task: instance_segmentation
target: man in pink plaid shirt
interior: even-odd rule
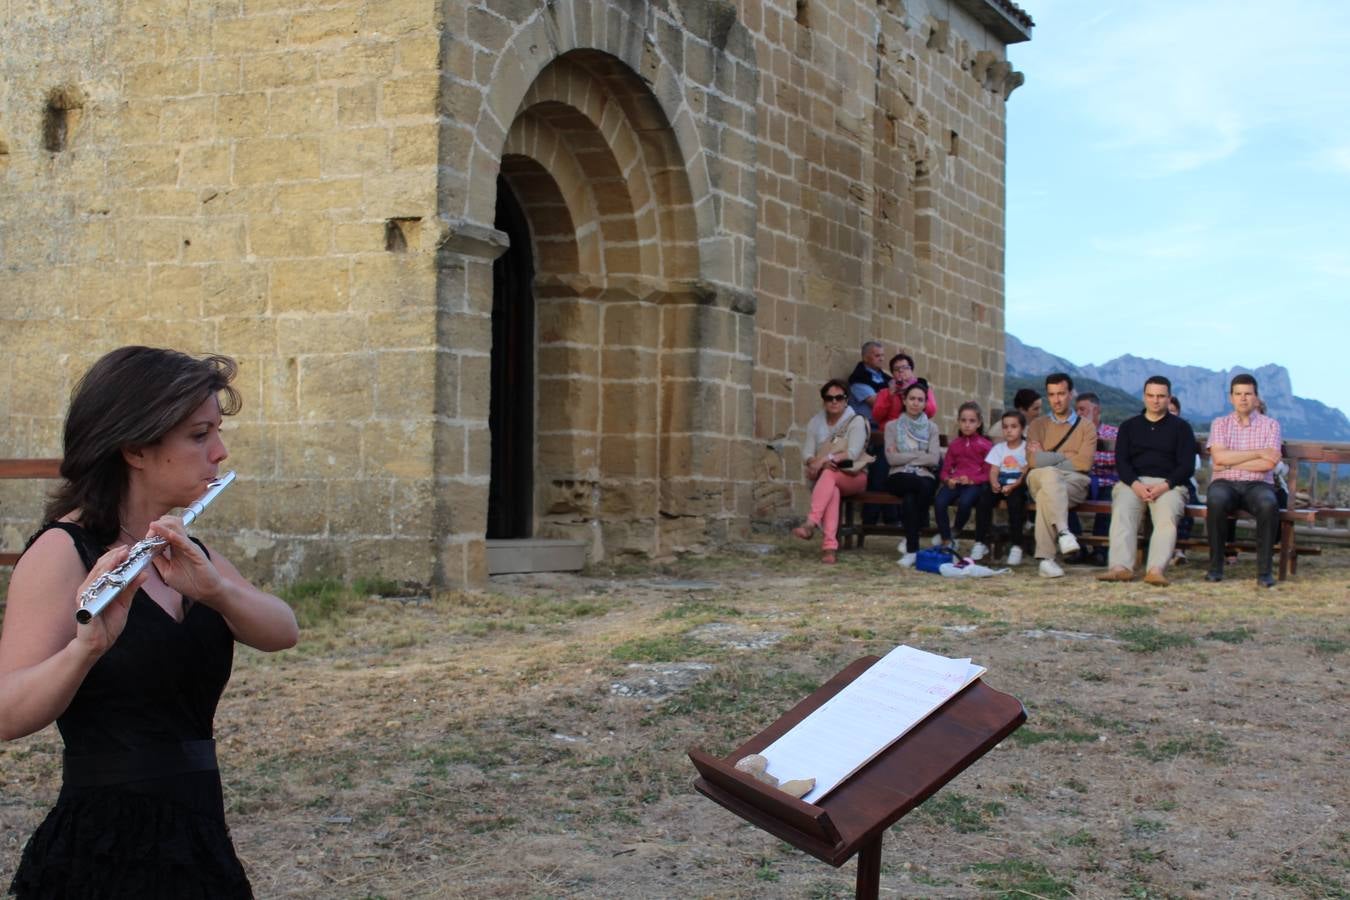
[[[1229,514],[1239,509],[1247,511],[1256,519],[1257,582],[1261,587],[1274,587],[1275,581],[1271,573],[1274,541],[1279,514],[1272,471],[1282,459],[1282,434],[1279,422],[1258,412],[1259,397],[1256,379],[1249,374],[1239,374],[1232,379],[1229,393],[1234,412],[1212,420],[1208,442],[1213,468],[1206,499],[1208,513],[1207,530],[1209,537],[1209,570],[1205,579],[1214,583],[1223,579],[1226,521]]]

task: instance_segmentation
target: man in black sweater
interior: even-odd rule
[[[1146,505],[1152,517],[1153,531],[1149,544],[1144,582],[1164,587],[1169,583],[1164,573],[1175,548],[1178,524],[1187,502],[1189,482],[1194,472],[1196,439],[1190,424],[1169,412],[1170,381],[1164,376],[1151,376],[1144,386],[1144,411],[1120,424],[1116,442],[1116,464],[1119,481],[1113,488],[1108,570],[1097,577],[1103,581],[1130,581],[1134,578],[1133,565],[1137,551],[1139,521]]]

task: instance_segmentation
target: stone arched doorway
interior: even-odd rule
[[[602,0],[559,0],[530,14],[494,53],[492,67],[446,89],[446,110],[476,110],[476,119],[449,119],[459,136],[442,144],[438,304],[441,371],[437,458],[441,577],[450,582],[479,582],[490,567],[482,523],[488,520],[491,475],[490,376],[493,262],[510,241],[493,223],[501,184],[520,202],[534,266],[531,296],[535,318],[532,529],[535,538],[574,538],[583,542],[591,560],[624,553],[667,555],[724,538],[747,522],[751,496],[747,448],[753,428],[755,135],[756,70],[749,36],[730,17],[695,17],[680,23],[670,10],[639,4],[620,10]]]
[[[545,68],[526,92],[503,144],[499,187],[520,203],[536,270],[532,288],[536,320],[533,537],[582,539],[592,559],[618,552],[654,553],[660,549],[662,478],[689,456],[672,461],[674,435],[686,433],[688,381],[673,376],[689,342],[670,336],[685,325],[678,308],[697,300],[698,242],[691,192],[675,136],[656,99],[626,64],[597,50],[567,52]],[[493,431],[493,445],[509,446],[512,439]],[[511,351],[494,343],[494,356]]]

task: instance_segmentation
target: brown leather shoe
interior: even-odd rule
[[[791,533],[796,537],[803,540],[810,540],[814,534],[816,527],[813,523],[808,521],[802,525],[792,529]]]
[[[831,550],[827,550],[822,553],[821,562],[824,564],[835,564],[837,560],[835,552]]]
[[[1146,573],[1143,578],[1144,583],[1159,587],[1164,587],[1169,586],[1170,582],[1159,570],[1150,569]]]
[[[1098,574],[1095,580],[1106,582],[1129,582],[1134,580],[1134,574],[1129,570],[1119,567],[1112,567],[1106,571]]]

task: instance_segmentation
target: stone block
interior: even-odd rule
[[[263,314],[267,308],[267,270],[262,264],[228,261],[201,266],[206,313],[210,315],[233,316],[249,316]]]
[[[435,346],[436,325],[434,311],[427,309],[374,313],[365,316],[364,327],[368,346],[373,349],[407,349],[430,348]]]
[[[415,418],[430,415],[435,407],[435,352],[431,349],[415,351],[384,351],[376,353],[375,380],[375,416],[384,419]]]
[[[394,533],[396,482],[391,479],[363,479],[348,477],[327,480],[327,506],[329,527],[333,535],[361,535],[387,537]]]
[[[607,434],[602,437],[600,447],[600,470],[604,478],[655,478],[659,470],[656,438],[652,437]]]
[[[279,535],[296,535],[315,536],[325,534],[327,530],[326,494],[327,490],[325,482],[314,477],[294,476],[294,480],[288,479],[272,481],[267,484],[265,495],[260,496],[258,515],[259,527],[264,531]]]
[[[261,55],[247,55],[242,58],[242,85],[245,91],[263,91],[273,89],[298,87],[313,84],[317,74],[317,58],[315,54],[288,47],[284,52]]]
[[[350,542],[347,553],[347,569],[354,577],[377,578],[417,584],[431,584],[434,573],[434,561],[431,542],[423,538],[390,538],[386,539],[360,538]]]
[[[601,383],[601,394],[603,410],[602,422],[604,434],[654,434],[657,429],[656,386],[630,382],[607,380]]]
[[[418,537],[431,540],[439,534],[439,496],[436,483],[431,479],[413,479],[396,481],[393,514],[394,534],[401,537]]]
[[[430,478],[433,473],[434,448],[432,443],[433,425],[429,418],[391,422],[375,421],[365,423],[361,430],[362,473],[368,477],[392,476],[405,479]]]
[[[230,176],[230,150],[228,146],[220,145],[197,145],[183,147],[179,171],[178,186],[187,189],[199,189],[209,187],[221,187],[229,184]]]
[[[200,84],[200,65],[196,59],[177,62],[154,62],[133,66],[126,72],[123,88],[127,96],[136,98],[181,96],[197,94]]]
[[[374,397],[371,388],[374,372],[373,353],[302,357],[300,361],[298,385],[302,420],[310,422],[353,422],[370,418],[374,410]]]
[[[547,301],[538,301],[536,308],[536,327],[540,346],[555,343],[565,343],[597,345],[600,341],[600,319],[598,306],[595,302],[579,298],[561,298]]]
[[[538,436],[536,455],[536,474],[540,478],[595,480],[599,475],[599,436],[593,433],[547,434],[541,432]]]
[[[304,385],[302,381],[302,413],[309,421],[305,424],[280,424],[276,426],[277,456],[277,473],[282,477],[313,478],[350,477],[360,470],[361,427],[348,421],[315,421],[318,417],[307,415],[313,410],[304,404]]]
[[[350,301],[349,262],[341,258],[312,259],[278,260],[272,263],[268,293],[269,310],[272,314],[301,313],[333,313],[347,310]],[[257,252],[260,248],[254,247],[259,256],[271,255]]]
[[[418,308],[431,308],[435,300],[436,278],[427,260],[408,254],[359,255],[352,263],[351,308],[373,313],[387,313]]]
[[[274,320],[276,332],[276,351],[284,356],[305,356],[315,354],[354,353],[371,349],[365,324],[361,319],[343,315],[324,315],[310,313],[306,314],[277,316]]]
[[[309,180],[320,177],[320,143],[317,139],[297,138],[253,138],[239,141],[235,147],[233,178],[235,183],[246,185],[265,182]]]
[[[394,128],[391,142],[391,164],[396,169],[433,166],[437,164],[440,152],[439,133],[437,127],[433,124]]]
[[[342,176],[360,176],[373,172],[386,170],[389,165],[390,130],[383,127],[351,128],[326,135],[320,139],[321,153],[321,169],[324,179]]]
[[[470,350],[480,351],[491,346],[491,318],[485,315],[461,312],[446,312],[439,315],[439,335],[442,346],[449,349]],[[547,355],[541,348],[537,367],[542,372],[554,370],[543,361]],[[563,367],[555,370],[560,372],[571,371],[564,362]],[[566,348],[559,348],[556,352],[566,354]],[[570,362],[575,358],[567,355],[566,362]]]
[[[438,419],[433,426],[434,441],[433,452],[433,464],[438,477],[454,477],[466,475],[467,443],[467,428],[463,425],[448,423]]]
[[[199,217],[187,221],[181,231],[182,238],[181,259],[186,264],[198,265],[204,263],[227,262],[239,260],[245,255],[245,228],[242,222],[233,220],[207,219]]]
[[[389,80],[382,83],[379,89],[379,110],[381,118],[386,119],[413,116],[431,117],[435,114],[441,74],[435,69]]]
[[[632,348],[621,348],[615,349],[606,347],[600,355],[602,370],[611,377],[640,380],[651,382],[645,389],[655,394],[657,380],[659,376],[659,363],[660,357],[657,351]]]
[[[363,15],[362,24],[364,33],[374,32],[383,35],[403,35],[434,26],[434,10],[420,0],[383,0],[379,3],[366,5]]]
[[[239,18],[216,18],[211,27],[211,47],[215,55],[222,56],[263,52],[281,47],[286,38],[288,24],[285,16],[269,14]]]
[[[281,213],[299,212],[313,214],[360,208],[363,203],[363,184],[359,176],[283,185],[278,188],[276,194],[276,204]]]
[[[145,296],[145,313],[153,317],[168,319],[179,318],[195,318],[202,315],[203,299],[202,272],[196,267],[158,266],[151,269],[149,290]]]
[[[352,6],[344,7],[340,6],[335,8],[311,10],[292,16],[289,21],[288,35],[291,45],[304,45],[327,41],[339,46],[345,42],[351,42],[360,32],[360,9]]]
[[[341,85],[336,90],[337,113],[338,123],[343,126],[370,124],[376,119],[377,86],[373,84]]]
[[[249,224],[248,235],[248,248],[250,253],[260,258],[313,257],[323,256],[330,250],[332,226],[325,218],[299,215],[255,216]]]
[[[188,98],[166,99],[161,101],[160,116],[161,140],[173,143],[182,143],[211,140],[215,137],[214,98],[201,96]]]
[[[538,397],[538,428],[541,433],[576,431],[597,431],[599,426],[600,386],[598,382],[574,377],[538,379],[536,385]]]
[[[335,127],[337,119],[337,91],[330,87],[305,86],[275,90],[269,94],[268,133],[276,136],[313,134],[330,131]]]

